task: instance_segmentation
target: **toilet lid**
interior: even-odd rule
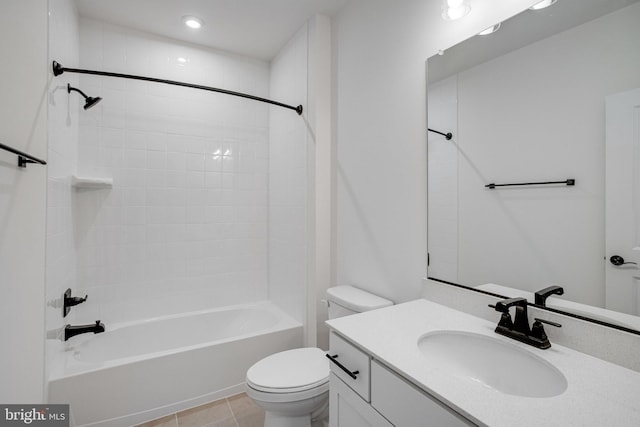
[[[274,354],[263,359],[254,364],[247,372],[247,383],[256,390],[279,392],[288,392],[301,391],[317,387],[327,382],[329,377],[329,361],[325,356],[325,352],[318,348],[300,348]]]

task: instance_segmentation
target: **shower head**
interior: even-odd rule
[[[71,86],[72,85],[68,84],[67,89],[68,93],[71,93],[71,91],[75,91],[81,94],[85,99],[85,104],[83,108],[86,110],[92,107],[102,100],[102,98],[100,97],[90,97],[80,90]]]

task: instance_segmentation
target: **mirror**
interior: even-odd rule
[[[640,3],[636,0],[559,0],[547,9],[527,10],[501,23],[498,31],[489,35],[478,35],[431,58],[427,62],[428,90],[428,125],[431,130],[428,140],[429,214],[429,277],[485,290],[508,297],[525,296],[531,303],[535,292],[553,285],[562,286],[565,294],[548,297],[546,306],[640,332],[640,269],[636,263],[640,264],[640,173],[640,147],[626,156],[611,142],[621,128],[608,122],[613,116],[610,110],[620,96],[640,87]],[[616,187],[616,172],[629,169],[630,179]],[[616,227],[627,241],[617,246],[609,242]],[[635,122],[637,144],[640,107],[627,120],[632,130]],[[612,256],[619,255],[629,264],[613,265]],[[628,226],[613,218],[623,210]],[[609,203],[613,194],[624,202]],[[452,133],[450,141],[441,134]]]

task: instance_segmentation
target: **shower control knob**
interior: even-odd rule
[[[610,261],[613,265],[618,266],[620,266],[628,264],[632,264],[637,265],[637,263],[635,262],[625,262],[624,258],[618,255],[614,255],[610,257]]]

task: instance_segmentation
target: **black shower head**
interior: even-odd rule
[[[72,85],[68,84],[67,89],[68,93],[71,93],[71,91],[75,91],[81,94],[85,99],[85,104],[83,108],[86,110],[92,107],[102,100],[102,98],[100,97],[90,97],[80,90],[71,86]]]
[[[92,107],[100,101],[103,99],[100,97],[87,97],[85,101],[84,109],[86,110]]]

